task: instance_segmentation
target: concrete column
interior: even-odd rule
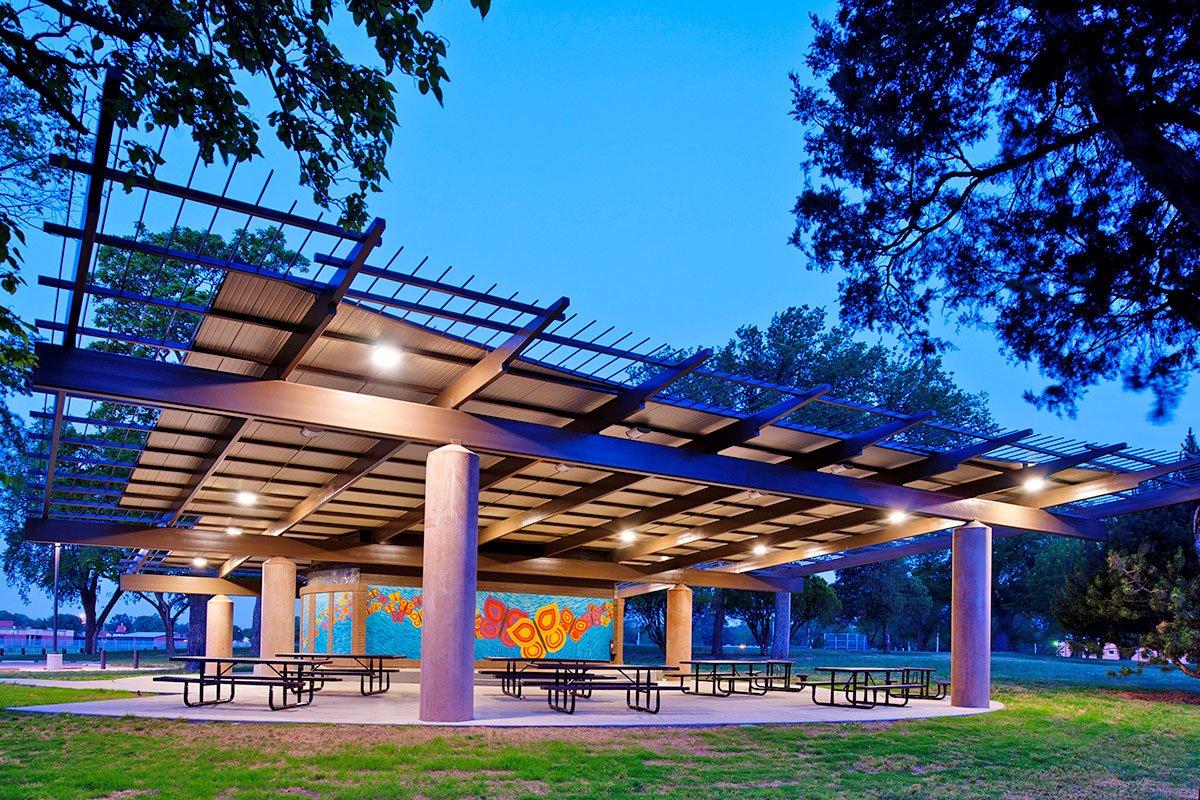
[[[423,623],[421,631],[420,692],[419,718],[424,721],[447,722],[473,719],[474,679],[474,621],[476,605],[479,458],[460,445],[447,445],[431,452],[427,458],[424,542],[422,575],[423,597]]]
[[[211,657],[232,657],[233,615],[233,601],[225,595],[215,595],[208,600],[206,604],[205,637],[204,655]]]
[[[623,648],[625,600],[622,598],[614,598],[613,625],[612,624],[613,639],[613,654],[612,659],[613,663],[620,664],[624,663],[623,652]]]
[[[259,655],[263,658],[274,658],[280,653],[288,653],[296,651],[295,634],[296,564],[285,558],[273,557],[264,563],[262,569],[262,592]]]
[[[973,708],[988,708],[990,699],[991,598],[992,584],[992,530],[976,521],[954,530],[952,538],[951,703],[955,706]]]
[[[684,585],[677,585],[667,590],[666,632],[666,656],[665,663],[677,670],[681,668],[680,662],[692,658],[692,589]]]
[[[791,603],[792,597],[790,592],[776,592],[773,625],[773,637],[770,658],[775,659],[788,659],[790,648],[791,624]]]
[[[361,587],[352,592],[352,611],[351,652],[357,654],[364,654],[365,650],[367,601],[365,588]]]

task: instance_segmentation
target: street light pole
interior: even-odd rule
[[[53,570],[54,572],[53,583],[54,607],[52,625],[53,632],[52,636],[53,652],[58,654],[58,627],[59,605],[59,581],[60,543],[54,543],[53,548]]]

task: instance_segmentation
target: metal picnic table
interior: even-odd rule
[[[728,696],[732,694],[742,694],[765,695],[768,690],[788,690],[791,684],[792,662],[786,660],[764,659],[704,659],[700,660],[684,660],[679,663],[692,667],[690,673],[671,676],[681,678],[681,685],[690,678],[693,684],[691,691],[684,686],[684,692],[700,694],[700,683],[704,682],[710,685],[710,694],[716,696]],[[738,682],[744,682],[747,687],[743,690],[737,689]]]
[[[191,655],[171,657],[170,661],[201,663],[200,672],[193,676],[166,675],[154,677],[155,681],[184,683],[184,704],[189,707],[214,705],[232,702],[237,685],[269,686],[268,703],[272,711],[307,705],[312,702],[315,682],[327,680],[316,675],[317,668],[329,662],[327,658],[319,659],[266,658],[230,656],[202,656]],[[233,672],[237,666],[262,666],[273,672],[275,676]],[[195,683],[199,691],[199,699],[194,702],[190,700],[188,689]],[[276,705],[274,691],[276,687],[281,687],[284,702]],[[215,688],[216,692],[212,699],[205,700],[205,688]],[[222,687],[228,687],[228,697],[223,696]],[[288,702],[289,694],[295,696],[295,702]],[[302,698],[306,687],[308,691],[307,701]]]
[[[932,668],[910,667],[817,667],[816,671],[829,674],[828,682],[812,682],[813,703],[821,705],[862,708],[872,708],[877,705],[904,706],[912,699],[936,699],[937,695],[931,687],[931,676],[936,670]],[[829,692],[829,700],[825,702],[818,699],[817,688],[826,688]],[[837,702],[838,692],[845,698],[844,702]]]
[[[513,698],[522,699],[522,689],[525,682],[531,682],[547,676],[533,666],[538,663],[583,664],[608,664],[607,660],[570,658],[541,658],[497,656],[483,658],[482,661],[501,663],[505,666],[502,670],[486,670],[482,672],[500,677],[502,693]]]
[[[574,713],[577,697],[589,698],[593,690],[625,690],[628,709],[657,714],[661,706],[661,691],[682,688],[677,686],[663,686],[654,680],[654,673],[669,671],[673,666],[662,664],[613,664],[606,662],[592,662],[556,660],[539,660],[534,663],[536,669],[552,671],[553,679],[536,683],[547,692],[547,703],[554,710],[569,714]],[[612,677],[595,673],[613,673]],[[619,676],[625,682],[615,682]]]
[[[359,676],[360,680],[360,693],[365,696],[383,693],[390,689],[390,675],[393,670],[385,668],[385,661],[405,659],[407,655],[387,654],[339,653],[318,654],[314,653],[293,652],[276,654],[280,658],[287,658],[319,662],[315,672],[319,675]],[[334,659],[351,660],[358,664],[357,668],[334,663]]]

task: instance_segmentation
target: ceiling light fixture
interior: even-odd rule
[[[377,366],[381,368],[388,369],[394,367],[400,362],[402,355],[399,350],[389,345],[383,344],[379,344],[374,347],[372,353],[372,362]]]
[[[254,492],[246,491],[239,491],[236,496],[236,500],[239,505],[246,506],[254,505],[256,503],[257,497]]]
[[[748,495],[749,499],[759,499],[763,497],[763,493],[756,490],[751,490]]]
[[[760,544],[754,547],[753,552],[757,555],[764,555],[767,551],[767,546]]]
[[[236,536],[241,535],[242,531],[241,527],[230,526],[226,528],[226,533],[231,536]]]
[[[637,426],[627,430],[625,434],[628,438],[635,440],[639,439],[651,432],[649,429],[641,426]]]
[[[1032,492],[1040,490],[1046,486],[1046,479],[1039,477],[1034,477],[1025,481],[1024,486],[1025,490]]]
[[[208,561],[206,558],[197,556],[192,561],[193,566],[200,568],[206,567],[208,565]]]
[[[626,530],[621,532],[620,537],[621,541],[628,543],[634,541],[636,537],[636,533],[631,530]]]
[[[305,426],[301,428],[300,434],[305,438],[313,438],[324,432],[322,428]]]
[[[889,523],[896,524],[900,523],[908,519],[908,515],[903,511],[897,510],[892,512],[888,515],[887,519]]]
[[[554,468],[557,473],[564,473],[570,470],[571,466],[565,463],[560,463],[556,464]]]

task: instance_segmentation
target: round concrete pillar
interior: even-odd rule
[[[284,557],[274,557],[263,563],[262,574],[260,638],[259,655],[263,658],[274,658],[281,653],[296,652],[295,633],[296,565]]]
[[[773,622],[773,637],[770,658],[784,660],[789,658],[791,631],[791,603],[792,597],[790,592],[776,592]]]
[[[991,595],[992,587],[992,533],[990,527],[974,522],[954,530],[952,538],[951,703],[955,706],[971,708],[988,708],[990,700]]]
[[[666,656],[665,663],[677,670],[681,668],[681,661],[692,659],[692,605],[693,593],[690,587],[683,585],[676,585],[667,590],[666,633]]]
[[[225,595],[216,595],[208,600],[206,606],[205,647],[204,656],[225,657],[232,656],[233,616],[233,601]]]
[[[474,679],[474,656],[478,531],[478,486],[479,458],[460,445],[448,445],[432,451],[427,458],[425,517],[422,580],[423,594],[420,677],[420,719],[424,721],[449,722],[473,719]]]

